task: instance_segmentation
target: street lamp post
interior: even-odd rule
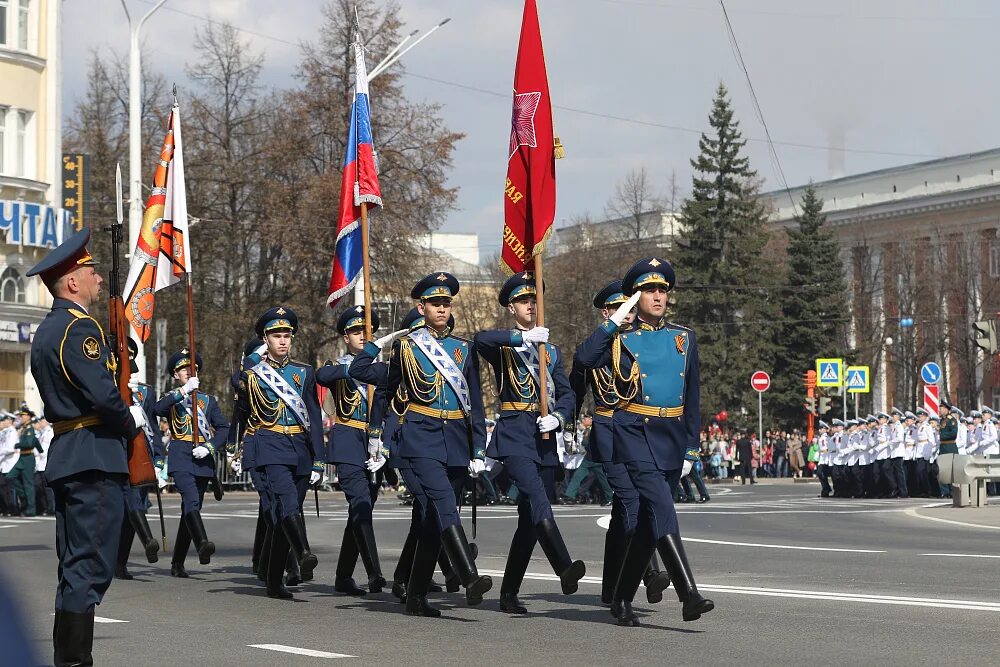
[[[121,0],[130,27],[129,71],[129,213],[127,257],[131,257],[132,250],[136,247],[142,222],[141,153],[141,50],[139,41],[141,30],[146,20],[168,0],[161,0],[140,19],[137,23],[133,23],[125,0]],[[143,383],[146,379],[146,369],[143,345],[139,343],[135,361],[138,368],[137,380]]]

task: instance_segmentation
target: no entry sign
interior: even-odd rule
[[[761,370],[754,373],[751,378],[751,385],[753,389],[759,392],[763,392],[768,390],[771,384],[771,380],[767,372]]]

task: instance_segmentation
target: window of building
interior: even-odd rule
[[[991,240],[989,247],[989,269],[990,277],[995,278],[1000,277],[1000,241],[996,240]]]
[[[28,50],[29,46],[29,27],[31,4],[30,0],[19,0],[17,25],[18,27],[17,48],[23,50]]]
[[[8,0],[0,0],[0,45],[6,45],[8,42],[7,18],[8,10]]]
[[[991,405],[992,409],[996,410],[1000,410],[1000,387],[994,387],[992,391],[992,400]]]
[[[7,267],[0,276],[0,301],[11,303],[25,303],[25,298],[24,281],[18,271],[12,267]]]
[[[5,147],[6,143],[5,139],[6,131],[6,121],[8,108],[0,105],[0,174],[5,174]]]
[[[31,177],[30,171],[33,165],[31,164],[32,150],[34,146],[31,140],[30,129],[32,117],[32,113],[28,111],[18,110],[17,115],[15,170],[16,175],[23,177]]]

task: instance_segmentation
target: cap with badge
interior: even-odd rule
[[[876,424],[878,423],[878,419],[876,416],[872,415],[867,415],[865,421],[869,424]]]
[[[982,418],[983,416],[982,412],[978,410],[971,410],[968,416],[974,419],[977,418]]]
[[[829,425],[824,421],[823,420],[819,420],[818,424],[818,428],[821,429],[828,429]]]
[[[888,420],[890,419],[890,415],[884,412],[880,412],[875,416],[879,419],[884,419]]]
[[[649,286],[658,285],[663,287],[668,291],[674,288],[675,282],[675,272],[670,263],[666,260],[654,257],[649,257],[636,262],[625,275],[622,282],[622,292],[627,296],[632,296],[634,292]]]
[[[599,309],[604,308],[612,309],[616,308],[627,300],[622,291],[622,280],[614,280],[603,287],[595,296],[593,302],[594,307]]]
[[[893,406],[891,410],[891,414],[893,415],[897,415],[902,417],[905,414],[897,407]]]
[[[521,272],[513,275],[506,280],[499,293],[498,298],[500,305],[507,306],[513,301],[528,296],[536,296],[536,282],[535,275],[530,272]]]
[[[168,376],[182,369],[190,366],[190,354],[189,349],[185,348],[169,356],[167,366]],[[195,354],[197,370],[199,370],[203,367],[202,362],[202,358],[200,353]]]
[[[27,276],[39,275],[45,285],[50,289],[59,278],[81,266],[93,266],[97,263],[86,248],[92,234],[89,226],[72,235],[49,253],[26,273]]]
[[[258,318],[255,327],[255,331],[260,338],[270,333],[289,331],[293,334],[297,333],[298,323],[298,319],[296,314],[292,309],[281,306],[277,306],[268,310]]]
[[[918,416],[927,416],[929,415],[928,411],[924,408],[922,407],[918,407],[915,411],[915,415]]]
[[[950,411],[960,419],[965,418],[965,413],[961,409],[956,406],[950,406]]]
[[[915,420],[917,415],[913,413],[915,412],[910,411],[906,411],[904,414],[904,418],[910,420]]]
[[[832,426],[838,426],[842,427],[846,425],[844,421],[838,418],[836,418],[831,421]]]
[[[991,417],[995,415],[996,413],[993,409],[988,406],[984,406],[980,409],[984,416],[988,416]]]
[[[350,330],[358,328],[364,328],[365,324],[365,305],[357,305],[346,310],[339,316],[336,327],[338,332],[342,335],[346,334]],[[371,317],[372,334],[379,329],[379,318],[377,310],[373,310]]]
[[[426,276],[417,283],[411,291],[411,298],[421,300],[425,300],[437,298],[445,298],[450,299],[457,295],[460,288],[459,281],[452,274],[445,272],[439,272]]]

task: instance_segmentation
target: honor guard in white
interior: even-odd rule
[[[905,427],[902,420],[904,415],[896,406],[891,409],[891,421],[889,425],[890,456],[897,492],[896,497],[908,498],[908,490],[906,477],[905,456],[906,452],[905,439]]]

